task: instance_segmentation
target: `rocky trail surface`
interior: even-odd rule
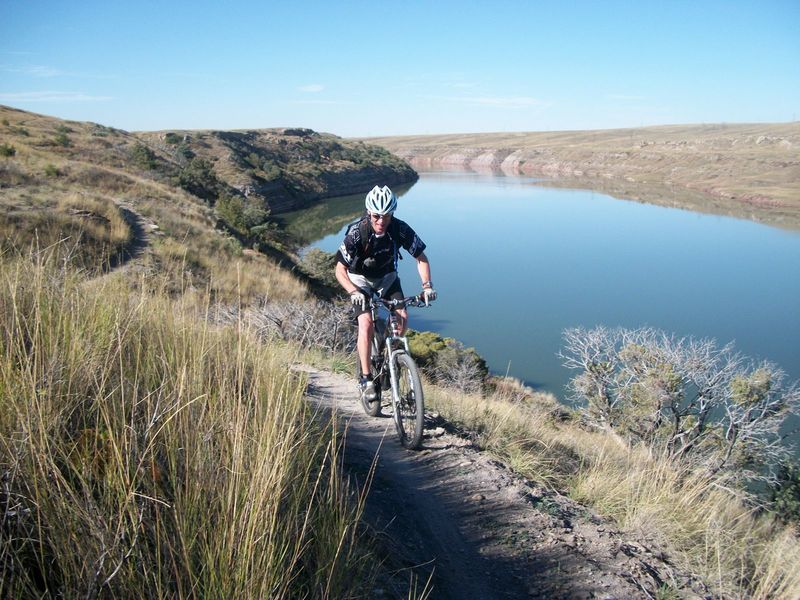
[[[702,597],[708,594],[699,583],[670,564],[666,556],[652,547],[633,540],[610,523],[567,498],[524,481],[502,464],[476,449],[469,440],[446,430],[446,424],[435,415],[428,415],[422,448],[416,452],[401,448],[385,406],[381,417],[366,417],[357,400],[352,379],[301,365],[308,378],[308,397],[326,415],[336,414],[345,431],[344,468],[362,486],[375,466],[365,510],[365,521],[374,534],[384,562],[373,593],[375,597],[408,598],[410,588],[420,594],[427,587],[433,599],[595,598],[652,598],[667,590],[680,590],[681,597]]]

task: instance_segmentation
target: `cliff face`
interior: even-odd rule
[[[377,184],[391,186],[415,181],[419,176],[406,162],[380,147],[359,142],[347,141],[334,135],[317,133],[309,129],[294,128],[244,131],[159,132],[137,133],[137,137],[160,154],[168,155],[184,166],[204,160],[206,171],[220,182],[229,194],[242,195],[251,204],[257,204],[275,214],[307,207],[322,198],[365,192]]]

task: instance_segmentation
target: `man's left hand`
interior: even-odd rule
[[[431,302],[436,301],[437,295],[435,290],[431,287],[423,288],[423,298],[427,307]]]

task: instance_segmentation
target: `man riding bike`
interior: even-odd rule
[[[350,296],[358,324],[358,335],[357,346],[361,375],[358,385],[365,400],[372,401],[377,397],[374,385],[370,377],[370,348],[374,327],[367,300],[374,291],[379,291],[383,298],[400,299],[404,297],[397,271],[397,263],[401,246],[416,260],[418,272],[422,282],[423,295],[426,304],[436,299],[436,294],[431,281],[430,265],[424,251],[426,246],[409,225],[392,217],[397,205],[397,198],[388,186],[376,186],[367,194],[365,202],[367,214],[358,222],[351,224],[337,253],[336,278]],[[404,307],[397,311],[401,325],[401,335],[405,332],[408,316]]]

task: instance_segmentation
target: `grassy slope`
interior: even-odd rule
[[[128,597],[353,597],[367,585],[374,562],[366,561],[357,537],[358,508],[337,469],[335,432],[319,430],[303,400],[304,382],[287,369],[294,352],[278,342],[265,344],[244,323],[214,324],[209,317],[216,307],[254,303],[262,296],[292,304],[308,298],[308,286],[266,256],[250,252],[216,229],[216,217],[207,202],[177,187],[169,155],[137,156],[138,137],[94,124],[69,122],[0,107],[0,228],[0,478],[0,596],[27,598],[54,595]],[[147,234],[145,251],[127,266],[98,278],[106,263],[133,241],[138,226]],[[123,206],[142,217],[137,227],[124,218]]]
[[[97,216],[88,206],[93,202],[119,207],[127,207],[158,228],[148,234],[150,249],[139,269],[165,280],[174,291],[189,287],[210,288],[215,297],[229,301],[243,296],[246,301],[265,295],[289,299],[301,299],[307,295],[307,286],[262,255],[244,253],[236,241],[219,233],[213,209],[204,201],[176,186],[174,177],[178,167],[166,156],[156,155],[157,169],[146,168],[133,152],[141,141],[131,134],[90,123],[69,122],[0,106],[0,132],[4,144],[14,147],[15,155],[0,159],[0,227],[13,228],[24,235],[22,223],[34,221],[48,214],[56,215],[58,222],[46,232],[39,230],[36,244],[41,248],[65,237],[69,246],[79,240],[58,225],[68,223],[72,229],[85,229]],[[3,246],[7,251],[11,245],[24,254],[33,237],[22,235],[3,239]],[[98,255],[94,257],[100,262],[105,257]],[[82,204],[83,210],[72,210]]]
[[[304,381],[287,370],[287,350],[264,343],[242,323],[217,327],[208,318],[209,295],[186,294],[176,300],[170,290],[152,288],[152,281],[143,278],[138,290],[120,273],[92,279],[66,268],[55,247],[31,256],[0,260],[0,516],[0,597],[182,597],[243,598],[352,597],[369,579],[368,563],[356,541],[359,506],[350,496],[336,468],[336,432],[319,430],[304,399]]]
[[[438,135],[370,138],[369,142],[382,145],[419,167],[433,166],[484,169],[491,168],[561,180],[566,184],[590,187],[622,197],[716,213],[730,214],[796,229],[800,228],[800,123],[780,124],[739,124],[668,126],[616,130]]]

